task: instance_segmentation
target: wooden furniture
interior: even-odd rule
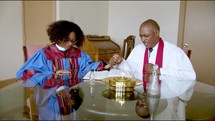
[[[47,45],[25,45],[27,46],[23,46],[24,57],[24,61],[26,61],[32,56],[40,49],[46,46]]]
[[[83,45],[83,46],[80,47],[81,50],[86,52],[92,59],[94,61],[102,61],[109,62],[109,59],[116,53],[120,53],[120,46],[114,42],[113,42],[109,36],[105,36],[91,35],[86,35],[85,37],[85,41]]]
[[[183,50],[186,54],[188,57],[189,59],[191,56],[191,50],[184,48],[183,49]]]
[[[135,43],[135,36],[133,35],[128,36],[125,40],[124,38],[124,40],[122,52],[122,56],[124,59],[128,59],[127,58],[134,47]]]

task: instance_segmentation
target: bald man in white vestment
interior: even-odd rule
[[[147,82],[143,78],[149,76],[152,72],[154,63],[155,65],[156,63],[159,67],[157,71],[157,75],[169,76],[173,76],[177,78],[189,80],[188,86],[185,84],[187,88],[183,90],[184,85],[178,85],[182,89],[180,92],[184,92],[186,93],[176,95],[177,97],[169,99],[168,105],[170,106],[166,108],[164,112],[173,113],[168,115],[169,116],[162,117],[162,115],[160,119],[178,119],[185,120],[186,116],[185,115],[185,106],[180,106],[186,104],[182,101],[187,101],[191,98],[193,89],[196,79],[196,74],[194,70],[190,60],[182,49],[168,42],[163,40],[160,36],[160,28],[157,22],[151,19],[149,19],[141,24],[139,30],[139,35],[141,39],[142,43],[136,46],[132,51],[127,59],[127,60],[122,59],[120,55],[116,54],[109,60],[113,62],[118,63],[118,68],[125,70],[129,70],[133,72],[134,76],[138,79],[143,80],[143,85],[136,88],[145,90]],[[160,79],[160,80],[162,84],[162,79]]]

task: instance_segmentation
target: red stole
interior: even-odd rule
[[[156,58],[156,62],[155,62],[158,66],[160,69],[162,67],[163,57],[163,53],[164,43],[162,39],[160,38],[159,40],[157,52]],[[144,61],[143,70],[142,69],[143,77],[143,87],[145,92],[146,92],[146,88],[148,80],[149,79],[145,76],[146,72],[145,69],[145,65],[149,63],[148,60],[148,48],[145,49]],[[159,81],[160,83],[160,80]]]

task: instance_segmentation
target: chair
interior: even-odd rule
[[[125,39],[124,40],[122,53],[122,57],[125,59],[127,59],[127,58],[134,47],[135,43],[135,36],[134,35],[130,35]]]
[[[25,45],[27,46],[23,46],[24,56],[24,60],[26,61],[34,54],[40,49],[46,46],[47,45]]]
[[[38,120],[38,115],[37,106],[35,100],[34,92],[34,88],[24,88],[24,100],[27,102],[25,102],[26,104],[24,106],[24,115],[28,115],[26,116],[30,117],[31,120]],[[24,61],[26,61],[40,49],[46,46],[44,45],[25,45],[27,46],[23,46],[24,57]]]
[[[183,48],[183,50],[186,54],[188,57],[189,59],[191,56],[191,50],[187,49],[188,48]]]

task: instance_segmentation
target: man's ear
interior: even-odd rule
[[[156,30],[153,31],[155,31],[155,35],[158,36],[160,35],[160,31]]]

